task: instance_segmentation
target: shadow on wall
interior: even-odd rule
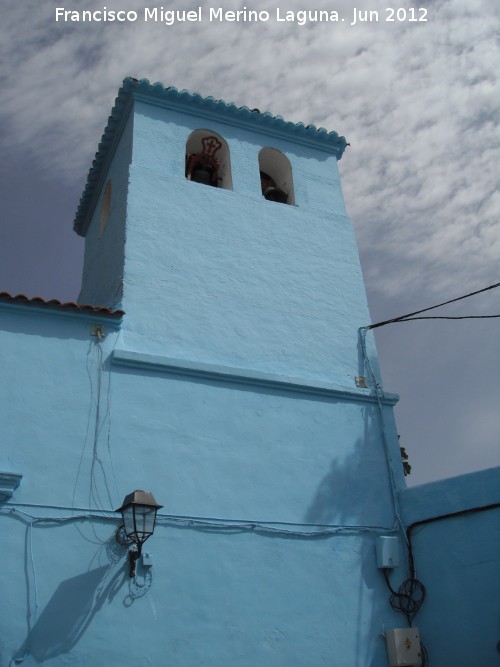
[[[81,575],[65,580],[60,584],[17,654],[23,656],[26,651],[34,657],[38,663],[70,651],[78,642],[105,601],[111,602],[126,579],[126,572],[123,570],[116,573],[106,585],[105,580],[111,566],[104,566]]]
[[[308,523],[320,524],[376,525],[390,530],[394,525],[395,519],[390,491],[390,483],[385,454],[381,440],[380,420],[377,405],[363,407],[364,433],[352,447],[349,453],[344,454],[346,447],[345,442],[336,443],[336,438],[341,437],[332,432],[332,452],[338,451],[343,453],[332,459],[330,468],[319,484],[315,495],[303,519]]]
[[[125,582],[129,580],[127,567],[121,562],[118,571],[115,567],[117,562],[111,562],[106,565],[68,579],[60,583],[55,592],[18,651],[12,663],[25,665],[33,664],[33,657],[37,664],[68,652],[78,643],[105,602],[111,603]],[[134,597],[132,589],[122,602],[129,607]],[[114,535],[108,542],[115,541]]]
[[[305,522],[323,525],[342,525],[384,528],[389,534],[395,526],[395,517],[390,489],[390,481],[381,434],[380,414],[376,405],[363,406],[363,434],[346,450],[346,441],[335,442],[343,436],[332,432],[332,452],[339,452],[331,461],[330,467],[320,482],[305,515]],[[345,536],[337,539],[352,540],[349,548],[352,559],[351,568],[360,572],[359,584],[351,591],[350,604],[355,611],[356,627],[361,630],[357,635],[353,665],[365,665],[375,667],[386,664],[386,649],[382,635],[384,623],[397,625],[388,602],[388,595],[382,576],[376,565],[375,536],[381,532],[368,530],[357,534],[358,539]]]

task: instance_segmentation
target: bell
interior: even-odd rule
[[[285,192],[280,189],[276,187],[269,187],[264,190],[263,194],[266,200],[282,203],[287,203],[288,196]]]
[[[202,184],[209,185],[213,185],[213,170],[210,166],[202,164],[197,164],[193,169],[191,173],[191,180]]]

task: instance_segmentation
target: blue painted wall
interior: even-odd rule
[[[95,317],[43,313],[28,307],[2,308],[2,350],[11,350],[3,361],[5,377],[0,402],[4,428],[3,469],[24,473],[22,483],[0,513],[3,534],[9,534],[7,564],[0,574],[0,582],[7,603],[0,609],[2,665],[15,656],[24,664],[155,665],[159,664],[206,665],[281,665],[324,664],[349,657],[350,664],[384,665],[384,646],[379,634],[383,623],[394,623],[374,556],[374,539],[381,529],[393,527],[393,516],[386,469],[378,438],[376,404],[324,389],[306,390],[291,384],[267,384],[260,378],[217,377],[204,370],[177,371],[118,351],[119,337],[115,323],[102,320],[106,335],[101,343],[89,334]],[[154,537],[145,546],[153,555],[152,581],[140,566],[137,581],[128,579],[125,550],[113,538],[119,520],[110,510],[119,506],[125,494],[135,488],[149,488],[164,505]]]
[[[237,122],[233,116],[215,115],[187,102],[181,110],[138,100],[116,148],[111,146],[111,166],[104,165],[96,191],[111,177],[113,184],[113,202],[127,202],[126,216],[121,205],[113,205],[113,213],[103,237],[99,238],[99,201],[87,231],[83,288],[79,301],[116,305],[118,263],[122,261],[123,306],[128,316],[123,326],[123,344],[127,349],[313,379],[326,379],[352,389],[355,376],[366,372],[360,368],[357,329],[370,321],[352,224],[346,215],[340,184],[336,157],[318,137],[305,141],[303,136]],[[233,190],[205,187],[184,178],[186,143],[193,130],[205,127],[225,138],[230,148]],[[292,164],[296,207],[265,201],[261,193],[258,163],[259,150],[269,146],[283,151]],[[125,235],[127,240],[123,262],[122,246]]]
[[[190,132],[208,123],[195,117],[140,104],[134,122],[135,137],[128,208],[124,306],[130,316],[124,335],[126,347],[160,354],[301,377],[330,380],[351,387],[358,372],[357,328],[369,319],[351,222],[345,216],[335,158],[313,149],[243,130],[212,121],[209,128],[224,137],[230,146],[234,191],[211,188],[184,179],[185,144]],[[269,144],[284,151],[292,164],[297,193],[295,207],[265,201],[261,194],[258,167],[258,151]],[[152,150],[152,146],[168,147],[169,161],[164,158],[165,149]],[[155,308],[154,322],[148,315]]]
[[[227,109],[218,113],[181,94],[172,103],[141,85],[110,124],[85,196],[79,231],[87,236],[81,301],[113,306],[120,300],[126,313],[122,321],[81,311],[0,303],[0,345],[4,381],[0,386],[0,416],[4,431],[0,471],[23,473],[22,485],[0,507],[3,535],[8,534],[8,565],[0,573],[0,586],[7,604],[0,606],[0,665],[154,665],[266,667],[324,665],[383,667],[387,662],[382,629],[405,625],[387,604],[388,593],[374,557],[377,535],[398,533],[394,493],[405,488],[393,415],[394,396],[356,387],[353,377],[367,373],[358,342],[358,328],[370,321],[351,224],[345,213],[334,150],[309,131],[256,120]],[[144,545],[155,563],[151,571],[139,565],[137,579],[128,578],[126,551],[113,537],[120,520],[113,512],[126,494],[139,487],[152,492],[163,506],[154,536]],[[200,126],[222,134],[231,149],[233,191],[217,190],[184,179],[185,141]],[[260,193],[257,155],[264,145],[284,151],[293,166],[296,207],[265,201]],[[110,215],[104,233],[100,235],[100,207],[107,180],[113,183]],[[404,552],[394,578],[407,576]],[[102,340],[90,334],[96,322],[105,328]],[[373,341],[368,338],[371,362],[377,372]]]
[[[427,591],[426,600],[416,620],[432,660],[431,664],[457,666],[480,665],[484,667],[494,667],[500,663],[500,542],[500,470],[496,468],[407,489],[401,493],[401,504],[405,522],[409,525],[419,522],[410,532],[417,569],[417,577],[425,584]]]
[[[82,287],[79,297],[79,303],[115,307],[119,306],[122,298],[124,252],[128,184],[132,147],[133,116],[129,116],[125,122],[125,126],[121,132],[117,132],[115,141],[108,152],[106,165],[95,185],[92,198],[93,216],[86,234]],[[109,216],[105,225],[101,223],[101,215],[104,191],[108,182],[111,182],[111,194]]]

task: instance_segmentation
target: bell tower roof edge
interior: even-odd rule
[[[317,150],[321,150],[334,155],[339,160],[348,144],[345,138],[337,133],[314,125],[287,121],[280,116],[243,106],[239,107],[233,103],[227,103],[223,100],[178,89],[173,86],[165,86],[162,82],[151,83],[146,79],[138,80],[128,76],[122,83],[87,177],[87,181],[74,220],[74,231],[81,236],[85,236],[101,188],[102,182],[134,103],[136,100],[202,117],[208,120],[215,116],[226,124],[257,130],[261,133],[284,138],[295,143],[312,146]]]

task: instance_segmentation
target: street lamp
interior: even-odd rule
[[[130,578],[135,575],[136,562],[141,555],[143,543],[153,534],[154,530],[157,510],[164,506],[157,504],[153,495],[142,490],[136,490],[126,496],[121,507],[115,511],[122,513],[123,525],[117,530],[117,540],[123,544],[123,533],[125,533],[126,539],[125,543],[130,545],[129,553],[130,567]]]

